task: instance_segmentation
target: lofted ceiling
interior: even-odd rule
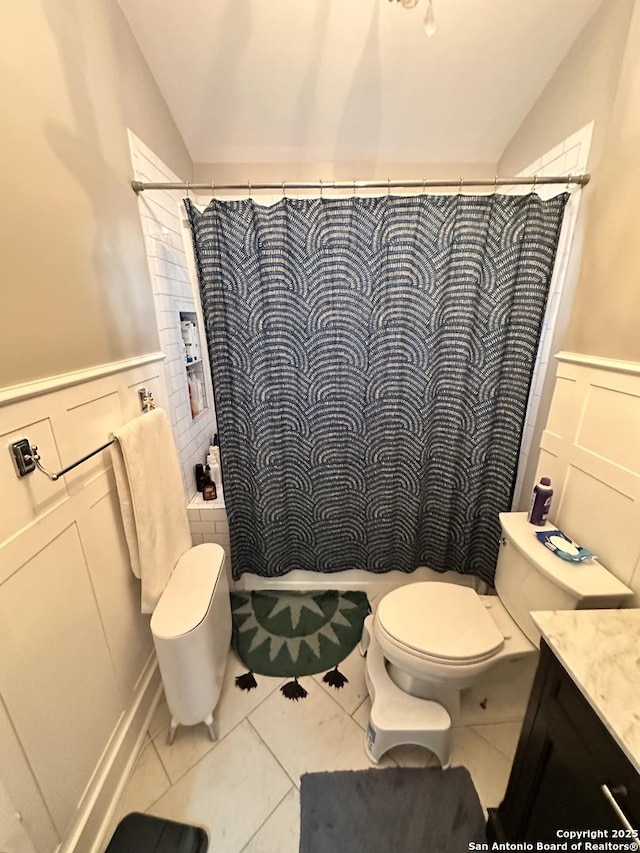
[[[601,0],[433,0],[438,31],[428,39],[422,25],[427,0],[421,0],[413,10],[387,0],[118,0],[195,162],[241,163],[262,162],[497,162],[505,147]]]

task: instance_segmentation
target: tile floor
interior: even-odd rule
[[[165,743],[170,714],[163,699],[158,704],[135,767],[121,797],[105,845],[119,819],[130,811],[141,811],[207,827],[211,853],[297,853],[299,837],[299,786],[302,773],[325,770],[370,768],[363,746],[370,706],[364,680],[364,662],[356,649],[339,667],[350,681],[339,691],[323,683],[321,675],[299,679],[310,695],[299,703],[285,699],[277,688],[287,680],[257,676],[258,688],[248,693],[236,689],[233,679],[245,669],[232,652],[228,665],[221,697],[215,716],[219,740],[212,744],[203,726],[179,729],[173,747]],[[499,666],[463,697],[461,720],[452,732],[454,764],[468,767],[484,807],[498,805],[504,793],[537,660],[532,660]],[[379,766],[438,766],[434,755],[417,747],[399,747],[386,754]]]

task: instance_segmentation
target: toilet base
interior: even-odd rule
[[[442,706],[447,710],[454,725],[458,723],[460,718],[461,690],[432,683],[415,677],[396,666],[387,660],[386,666],[389,677],[403,692],[420,699],[433,701]]]
[[[373,633],[373,617],[369,616],[365,622],[360,649],[361,654],[366,654],[365,680],[372,703],[368,728],[365,738],[365,752],[372,763],[377,764],[382,756],[393,747],[401,745],[413,745],[422,746],[437,755],[443,768],[450,765],[450,737],[451,719],[446,709],[436,702],[411,696],[401,690],[392,680],[387,671],[382,651]]]

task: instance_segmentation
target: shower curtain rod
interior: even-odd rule
[[[466,180],[462,177],[457,180],[397,180],[377,181],[358,180],[348,181],[332,181],[261,183],[222,184],[197,182],[192,183],[186,182],[175,183],[165,182],[144,182],[133,180],[130,185],[136,194],[150,190],[179,190],[186,191],[205,190],[211,192],[235,190],[248,190],[249,194],[255,190],[275,190],[286,194],[286,190],[321,190],[342,189],[355,191],[359,189],[425,188],[430,187],[458,187],[460,191],[465,187],[530,186],[534,188],[539,185],[562,184],[584,186],[589,183],[590,173],[576,175],[540,177],[521,177]]]

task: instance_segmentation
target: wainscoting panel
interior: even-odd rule
[[[126,698],[132,696],[136,683],[153,647],[149,624],[150,616],[140,615],[140,584],[131,571],[128,552],[123,530],[119,520],[119,510],[116,491],[112,489],[98,500],[83,516],[78,523],[79,532],[114,669],[121,691]]]
[[[633,389],[624,390],[591,385],[585,402],[583,417],[576,440],[576,444],[629,471],[640,472],[640,384],[633,394]]]
[[[10,718],[2,701],[0,699],[0,757],[2,761],[0,775],[14,814],[19,814],[23,830],[30,840],[37,853],[54,850],[58,842],[58,836],[40,789],[26,759]],[[5,850],[9,853],[12,848],[0,848]]]
[[[560,353],[554,394],[546,428],[542,437],[536,477],[551,476],[554,491],[551,518],[561,529],[581,544],[591,548],[608,569],[636,592],[635,607],[640,603],[640,412],[640,365]]]
[[[114,424],[121,423],[124,419],[120,408],[118,392],[112,388],[99,397],[85,396],[90,389],[73,389],[74,393],[80,390],[85,392],[79,400],[70,401],[67,410],[67,423],[64,432],[65,445],[60,449],[66,458],[67,452],[85,455],[105,442],[105,438]],[[97,455],[67,475],[65,479],[69,488],[77,484],[81,486],[89,479],[93,479],[110,468],[110,457],[108,451]]]
[[[43,465],[55,472],[109,440],[112,429],[141,414],[137,390],[146,386],[161,407],[168,405],[161,353],[65,377],[51,377],[49,393],[43,380],[32,395],[20,388],[9,389],[0,399],[0,649],[0,777],[38,853],[93,849],[95,834],[105,820],[153,706],[158,681],[148,616],[140,615],[140,585],[131,572],[108,449],[54,483],[38,470],[23,478],[17,478],[8,448],[12,441],[25,437],[38,446]]]
[[[74,524],[66,530],[3,584],[0,597],[0,689],[29,761],[35,773],[59,833],[63,835],[72,820],[76,806],[123,709],[123,700],[118,690],[77,530]]]
[[[17,479],[13,460],[9,452],[0,453],[0,480],[3,484],[3,489],[12,492],[12,501],[3,500],[0,516],[0,544],[38,519],[47,510],[63,500],[68,495],[65,481],[52,482],[42,475],[25,478],[22,489],[13,489],[8,485]],[[36,446],[41,454],[54,469],[59,470],[60,462],[50,419],[44,418],[31,420],[26,417],[22,424],[8,425],[8,431],[0,433],[0,448],[8,448],[14,442],[26,437]]]

